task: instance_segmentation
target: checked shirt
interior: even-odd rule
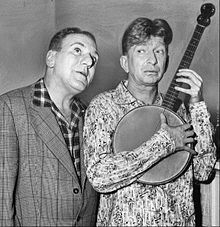
[[[81,103],[79,99],[74,98],[72,101],[71,106],[72,111],[71,114],[71,119],[70,123],[68,122],[60,111],[50,97],[47,89],[44,83],[44,81],[42,77],[36,84],[35,86],[34,97],[33,101],[35,105],[45,107],[51,107],[51,109],[55,116],[59,125],[65,141],[72,158],[78,177],[80,178],[80,146],[79,137],[78,122],[85,110],[85,106]]]

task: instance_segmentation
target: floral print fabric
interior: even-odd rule
[[[212,132],[207,109],[204,102],[199,102],[189,107],[190,115],[187,115],[184,105],[178,110],[178,114],[184,119],[191,122],[197,135],[198,139],[195,149],[198,153],[194,158],[186,172],[174,181],[166,184],[156,186],[139,183],[137,180],[145,171],[161,158],[175,151],[175,145],[173,140],[165,130],[161,129],[153,135],[153,137],[134,150],[115,153],[112,145],[114,132],[120,119],[131,110],[145,104],[135,99],[127,89],[127,81],[122,81],[115,90],[108,91],[98,95],[91,102],[86,112],[84,130],[84,144],[85,162],[88,177],[94,188],[101,193],[99,209],[97,221],[97,226],[193,226],[195,223],[193,199],[193,178],[203,181],[207,179],[216,161],[215,154],[215,147],[212,140]],[[154,104],[157,105],[162,105],[162,95],[159,94]]]

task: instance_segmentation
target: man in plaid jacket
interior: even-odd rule
[[[83,160],[82,143],[82,130],[85,105],[75,96],[85,90],[92,80],[98,59],[97,47],[95,37],[90,33],[77,28],[65,28],[54,35],[50,43],[46,58],[46,71],[44,77],[29,86],[8,92],[0,97],[0,226],[95,226],[98,200],[98,194],[93,189],[86,177]]]

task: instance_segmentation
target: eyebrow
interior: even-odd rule
[[[70,45],[71,46],[72,46],[76,44],[81,45],[79,46],[85,47],[85,45],[83,43],[79,42],[75,42]],[[99,54],[96,49],[95,53],[99,56]]]
[[[84,47],[86,46],[82,43],[80,42],[75,42],[70,45],[71,46],[72,46],[76,44],[80,45]]]

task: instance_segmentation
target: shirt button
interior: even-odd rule
[[[74,188],[73,191],[74,194],[78,194],[79,193],[79,189],[78,188]]]

